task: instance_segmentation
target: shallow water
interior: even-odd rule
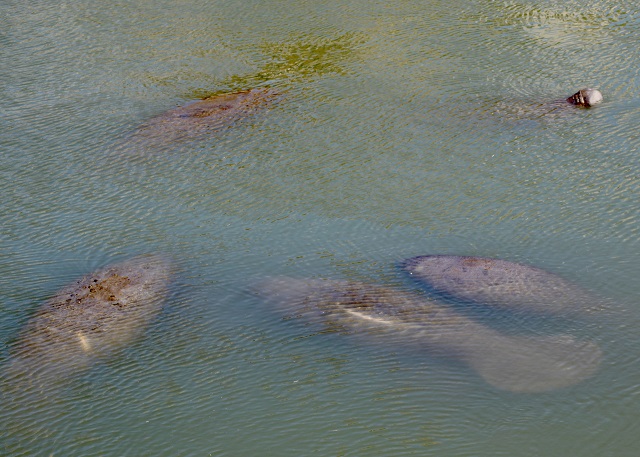
[[[19,332],[37,308],[63,286],[102,266],[150,251],[170,256],[180,267],[162,313],[134,345],[42,397],[2,396],[0,453],[10,455],[198,456],[203,455],[315,455],[633,456],[636,452],[640,388],[638,382],[640,267],[639,51],[640,18],[633,2],[594,1],[454,2],[132,2],[8,2],[0,4],[0,146],[3,160],[0,169],[0,334],[4,367]],[[618,317],[562,321],[519,315],[473,315],[484,323],[507,333],[548,334],[563,332],[596,342],[605,355],[599,373],[576,386],[539,394],[516,394],[494,389],[456,360],[430,357],[414,349],[364,342],[288,319],[249,292],[250,285],[272,275],[357,280],[416,290],[397,267],[402,258],[435,253],[497,257],[547,268],[619,305]],[[226,129],[195,140],[149,146],[128,141],[135,128],[162,112],[201,96],[256,86],[276,87],[284,96],[267,110]],[[548,104],[587,86],[599,87],[606,100],[594,109],[550,109]]]

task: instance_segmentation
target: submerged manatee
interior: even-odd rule
[[[489,383],[498,388],[516,392],[540,392],[573,385],[595,373],[600,363],[601,351],[594,343],[576,340],[566,335],[527,338],[502,334],[462,315],[443,305],[419,295],[385,287],[357,282],[284,278],[272,278],[259,283],[254,290],[262,298],[283,308],[289,314],[353,333],[364,333],[381,341],[417,345],[437,355],[455,356],[468,364]]]
[[[459,300],[483,304],[512,310],[560,315],[565,314],[583,313],[602,309],[603,301],[584,289],[554,274],[532,266],[493,258],[447,255],[428,255],[411,258],[403,262],[402,267],[415,279],[437,292]]]
[[[238,120],[249,116],[267,106],[277,98],[278,94],[274,89],[257,88],[248,90],[216,95],[201,100],[197,100],[158,115],[139,127],[133,137],[138,140],[146,139],[156,142],[165,142],[194,137],[210,131],[214,131],[228,127]]]
[[[47,380],[57,380],[87,368],[93,361],[107,356],[131,343],[160,311],[165,297],[170,276],[170,267],[166,259],[156,256],[140,256],[99,270],[65,287],[40,307],[22,331],[16,344],[10,361],[9,372],[14,375],[45,376]]]
[[[535,93],[526,93],[519,98],[513,99],[501,99],[496,101],[492,108],[485,110],[493,119],[497,114],[499,119],[510,121],[516,121],[554,122],[560,121],[567,122],[581,122],[581,118],[575,116],[577,108],[589,108],[602,102],[604,98],[599,90],[591,88],[584,88],[567,98],[560,98],[553,100],[546,100]]]

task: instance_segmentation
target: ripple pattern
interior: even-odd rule
[[[72,3],[6,0],[0,3],[0,145],[0,300],[1,454],[8,455],[360,455],[598,456],[627,454],[637,440],[638,314],[638,200],[640,168],[638,14],[635,2],[606,0],[534,1],[323,1],[241,2],[82,0]],[[500,257],[549,269],[619,305],[617,318],[602,321],[531,319],[523,315],[468,312],[469,317],[508,333],[540,336],[565,332],[596,343],[604,352],[602,367],[594,377],[572,388],[530,396],[501,392],[486,385],[464,363],[432,357],[412,348],[372,344],[286,318],[256,299],[247,286],[270,275],[342,278],[416,290],[396,269],[400,260],[427,253]],[[140,339],[55,390],[6,390],[5,370],[20,331],[38,307],[65,284],[109,262],[145,252],[168,254],[180,264],[177,283],[162,311]],[[201,97],[255,87],[271,87],[283,93],[280,103],[227,129],[184,140],[132,145],[129,135],[155,116]],[[604,103],[588,111],[563,104],[565,98],[584,86],[597,86],[604,95]]]

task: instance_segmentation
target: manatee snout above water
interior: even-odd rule
[[[160,256],[140,256],[96,271],[63,288],[39,308],[22,331],[12,353],[8,370],[15,375],[47,375],[57,380],[87,368],[93,361],[107,356],[131,343],[142,332],[161,309],[170,277],[170,263]]]
[[[559,276],[536,267],[499,259],[468,256],[442,255],[426,255],[408,259],[402,263],[402,267],[413,278],[424,284],[431,290],[458,300],[482,304],[520,311],[542,313],[559,314],[593,311],[600,309],[602,302],[598,297],[575,284],[568,281]]]
[[[579,106],[586,107],[590,107],[603,101],[603,97],[601,92],[599,90],[591,88],[586,88],[580,90],[571,96],[566,99],[566,101],[572,104]]]
[[[259,111],[275,101],[279,94],[274,89],[260,88],[216,95],[203,99],[194,101],[154,117],[138,128],[134,135],[135,140],[145,139],[155,142],[164,142],[190,138],[207,132],[214,131],[228,127],[234,123]]]
[[[271,278],[263,281],[253,288],[257,295],[278,307],[289,316],[295,316],[306,321],[322,323],[330,328],[365,336],[372,342],[416,345],[436,355],[455,357],[465,362],[490,384],[498,388],[516,392],[541,392],[569,386],[586,379],[597,371],[601,358],[601,351],[594,343],[577,340],[568,335],[528,337],[505,335],[456,312],[445,305],[418,294],[405,292],[391,288],[357,282],[328,280],[283,278]]]
[[[524,97],[517,99],[502,99],[496,100],[495,104],[489,112],[492,117],[497,114],[503,119],[511,121],[525,121],[548,122],[567,121],[575,118],[576,112],[576,108],[589,108],[595,106],[603,101],[603,95],[599,90],[591,88],[585,88],[566,98],[550,99],[546,99],[538,94],[530,94]]]

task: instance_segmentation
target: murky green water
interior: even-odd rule
[[[220,2],[211,1],[23,2],[8,0],[0,4],[0,195],[0,333],[3,365],[8,362],[16,336],[38,306],[63,286],[103,265],[153,251],[171,256],[180,268],[163,311],[140,340],[112,359],[99,363],[43,398],[19,401],[4,395],[1,415],[0,454],[9,455],[201,456],[205,455],[342,456],[436,455],[465,456],[636,456],[640,402],[637,328],[640,324],[640,237],[639,18],[634,2],[576,1]],[[485,315],[485,323],[510,333],[563,331],[598,343],[605,355],[596,376],[572,387],[539,394],[519,394],[493,389],[464,364],[404,348],[327,332],[284,317],[249,292],[249,285],[270,275],[351,279],[416,289],[396,266],[405,257],[437,253],[498,257],[544,267],[594,291],[620,306],[614,318],[561,321],[522,318],[497,320]],[[276,105],[227,129],[188,141],[133,144],[129,135],[149,118],[200,96],[267,85],[284,94]],[[586,86],[600,87],[606,101],[594,109],[555,109],[552,103]]]

